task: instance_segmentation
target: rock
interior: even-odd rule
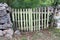
[[[58,19],[56,23],[60,23],[60,19],[59,21]]]
[[[58,5],[57,7],[59,10],[60,6],[60,5]]]
[[[57,23],[57,28],[60,28],[60,23]]]
[[[13,29],[8,29],[7,32],[7,34],[13,35]]]
[[[10,34],[6,34],[5,37],[9,39],[12,39],[12,35]]]
[[[7,30],[4,30],[3,33],[4,35],[7,34]]]
[[[60,20],[60,16],[54,16],[54,19],[58,20],[59,18]]]
[[[1,29],[0,31],[0,37],[4,36],[3,35],[3,31]]]
[[[18,30],[16,30],[15,33],[16,35],[20,35],[20,31]]]
[[[4,31],[6,33],[5,36],[6,38],[11,39],[12,39],[13,33],[13,29],[9,29]]]

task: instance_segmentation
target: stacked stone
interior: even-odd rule
[[[60,28],[60,10],[58,10],[58,11],[54,17],[55,21],[56,19],[57,28]]]
[[[57,28],[60,29],[60,5],[57,6],[57,12],[55,16],[54,14],[54,19],[56,20]]]
[[[8,38],[8,37],[11,38],[12,38],[13,33],[12,24],[11,20],[10,19],[10,13],[8,5],[5,3],[0,3],[0,36],[4,36]]]

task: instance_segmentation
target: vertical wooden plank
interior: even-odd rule
[[[32,15],[31,10],[33,10],[29,8],[28,11],[29,9],[29,30],[32,31]]]
[[[46,28],[46,6],[45,8],[44,11],[45,9],[44,18],[44,28]]]
[[[22,19],[22,9],[20,9],[21,17],[21,30],[23,30]]]
[[[34,11],[33,16],[34,14],[34,18],[33,23],[34,21],[34,27],[33,28],[35,32],[35,8],[32,10]]]
[[[13,8],[12,11],[12,15],[13,27],[14,25],[13,30],[15,26],[15,22],[14,18],[15,20],[14,16],[15,12]]]
[[[13,13],[12,11],[12,19],[14,22],[14,11],[15,13],[14,9],[12,9]]]
[[[16,30],[17,28],[17,9],[15,9],[15,19],[16,25],[15,23],[16,26]]]
[[[40,30],[40,24],[41,26],[40,21],[40,13],[41,15],[40,11],[40,7],[39,9],[39,32]]]
[[[14,27],[15,27],[16,27],[16,23],[15,12],[15,8],[14,11]],[[14,31],[15,29],[17,28],[14,28]]]
[[[20,12],[18,8],[18,27],[20,30],[20,19],[19,21]]]
[[[35,31],[37,31],[37,7],[36,9],[36,13],[35,11],[36,17],[36,21],[35,19],[36,22]]]
[[[29,32],[30,30],[30,21],[31,23],[30,16],[30,9],[28,9],[29,19]]]
[[[38,12],[36,7],[36,21],[35,19],[36,23],[36,29],[34,30],[38,31],[38,24],[37,26],[38,22],[38,17],[37,19]]]
[[[27,14],[28,14],[28,10],[26,9],[26,31],[28,31],[28,18],[27,20],[28,15]]]
[[[43,28],[43,12],[44,14],[43,10],[43,6],[42,9],[42,30]]]
[[[18,14],[17,16],[18,12],[18,9],[16,9],[16,27],[18,30]]]
[[[31,23],[30,25],[31,21],[30,17],[31,19],[30,12],[30,8],[28,8],[28,9],[29,21],[28,20],[29,26],[28,31],[31,31],[30,26],[31,28]]]
[[[49,9],[48,7],[47,19],[47,28],[49,24],[48,25],[49,19],[49,12],[50,14]]]
[[[24,25],[24,30],[26,30],[25,23],[25,12],[26,12],[24,8],[23,11],[23,17],[24,21],[23,19]]]
[[[31,9],[31,13],[30,11],[31,15],[31,31],[33,31],[33,27],[32,22],[33,24],[32,20],[32,16],[33,12],[32,11],[32,7]]]

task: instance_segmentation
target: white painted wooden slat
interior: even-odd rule
[[[45,8],[44,11],[45,9],[44,20],[44,28],[46,28],[46,6]]]
[[[23,15],[24,19],[24,30],[26,30],[25,23],[25,14],[26,12],[24,10],[26,9],[23,9],[23,13],[24,11]]]
[[[23,30],[22,19],[22,9],[20,9],[21,14],[20,12],[21,16],[21,30]]]
[[[31,15],[30,17],[30,9],[28,9],[29,19],[29,29],[31,32],[30,27],[31,25],[30,24],[31,20],[30,19]]]
[[[35,23],[36,25],[35,20],[35,8],[33,9],[34,13],[33,16],[34,14],[34,22],[33,20],[34,24],[34,32],[35,30]]]
[[[43,28],[43,6],[42,8],[42,30]]]
[[[16,13],[16,23],[17,21],[16,26],[18,30],[18,21],[17,18],[18,20],[18,15],[17,14],[19,13]],[[18,9],[16,9],[16,12],[18,12]]]
[[[15,10],[15,20],[16,24],[15,24],[17,28],[17,12],[16,14],[17,10],[16,8]]]
[[[47,20],[47,28],[49,24],[48,25],[49,19],[49,15],[50,11],[49,13],[49,7],[48,9]]]
[[[33,12],[32,14],[32,8],[29,10],[31,10],[30,14],[31,13],[30,17],[31,15],[31,31],[33,31],[33,27],[32,22],[33,24],[32,20],[32,16]]]
[[[39,32],[40,30],[40,13],[41,15],[40,11],[40,7],[39,10]]]
[[[32,12],[31,14],[32,9],[29,8],[28,10],[29,12],[29,30],[32,31]]]
[[[20,22],[19,18],[20,12],[18,8],[18,25],[19,27],[18,28],[20,29]]]
[[[12,19],[14,22],[14,9],[12,9],[13,13],[12,11]]]
[[[37,20],[36,23],[35,29],[36,28],[35,30],[37,31]],[[37,19],[37,13],[36,14],[36,21]],[[36,12],[37,12],[37,8],[36,7]]]
[[[27,20],[28,15],[27,14],[28,14],[28,10],[26,9],[26,29],[28,32],[28,18]]]

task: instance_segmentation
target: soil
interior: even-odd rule
[[[13,39],[11,40],[60,40],[60,38],[57,37],[49,31],[47,30],[40,30],[42,31],[30,32],[21,32],[21,34],[19,35],[14,35]],[[0,40],[2,39],[1,37]],[[4,38],[3,37],[3,39],[4,39]]]

